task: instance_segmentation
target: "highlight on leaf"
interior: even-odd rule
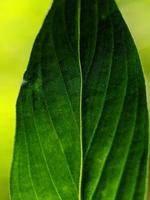
[[[17,123],[14,153],[11,175],[11,200],[145,200],[147,193],[148,149],[148,116],[144,78],[137,50],[131,35],[114,0],[54,0],[51,8],[37,37],[32,50],[31,56],[17,102]]]

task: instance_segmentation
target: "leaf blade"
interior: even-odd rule
[[[62,1],[55,0],[51,9],[36,40],[31,56],[28,68],[24,77],[24,83],[21,89],[17,105],[17,126],[13,165],[11,179],[11,196],[12,200],[28,199],[33,200],[51,199],[56,200],[96,200],[100,198],[102,200],[115,200],[119,199],[124,200],[144,200],[148,157],[148,120],[144,81],[138,54],[134,42],[124,21],[114,1],[110,0],[93,1],[61,0]]]

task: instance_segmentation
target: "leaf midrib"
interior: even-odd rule
[[[78,32],[78,57],[79,61],[78,59],[80,70],[80,82],[81,80],[80,85],[80,149],[81,153],[80,168],[79,185],[79,200],[82,200],[82,185],[83,169],[83,134],[82,117],[82,105],[83,89],[83,79],[82,70],[80,54],[80,37],[81,33],[80,35],[81,19],[81,2],[82,1],[78,0],[78,8],[77,12],[78,20],[78,28],[77,26]]]

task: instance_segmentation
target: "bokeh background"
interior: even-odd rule
[[[34,40],[40,28],[46,14],[51,5],[52,1],[48,0],[0,0],[0,200],[9,200],[9,178],[12,156],[14,140],[15,128],[15,106],[16,100],[18,93],[22,80],[22,76],[25,69],[27,65]],[[128,25],[137,45],[142,62],[146,80],[147,88],[148,98],[149,100],[150,95],[150,25],[150,0],[116,0]],[[150,106],[150,101],[148,100],[149,104]]]

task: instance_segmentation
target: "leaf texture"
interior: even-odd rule
[[[148,156],[148,115],[146,101],[146,96],[144,79],[138,54],[134,42],[126,25],[114,1],[112,0],[54,0],[53,4],[36,39],[28,66],[17,102],[17,122],[15,146],[11,175],[11,200],[144,200],[146,196]]]

